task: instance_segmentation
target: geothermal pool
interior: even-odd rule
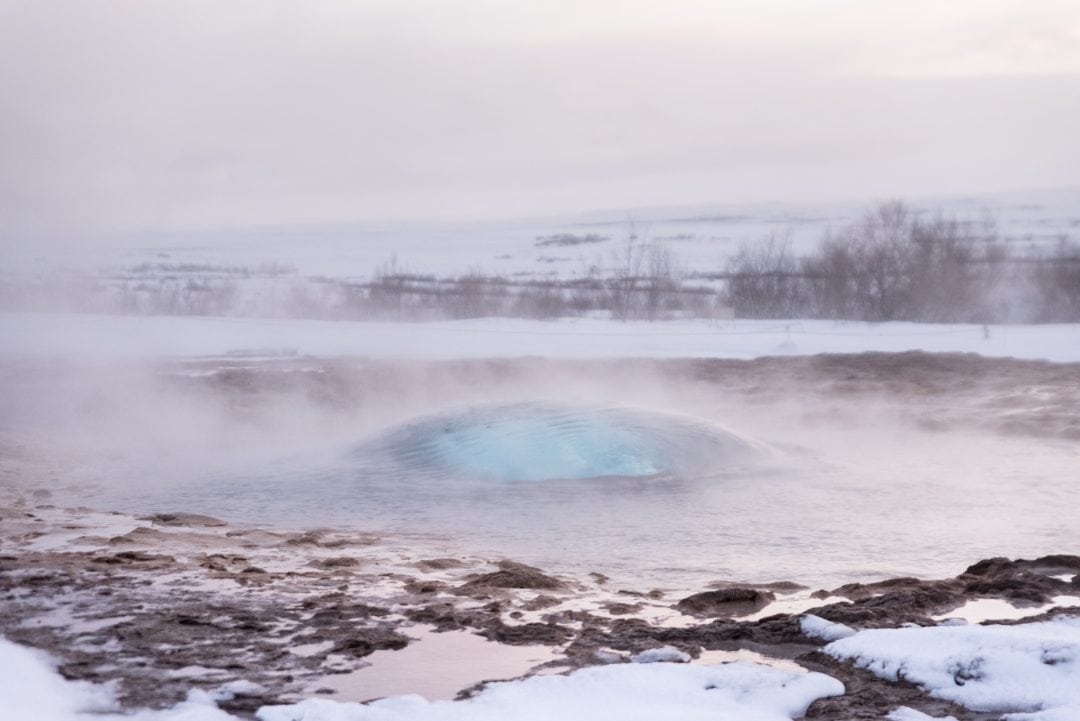
[[[793,426],[758,410],[717,418],[632,406],[518,401],[504,404],[480,403],[412,417],[337,447],[227,470],[200,467],[166,485],[133,483],[79,498],[93,506],[138,512],[186,510],[259,526],[342,527],[398,533],[445,545],[447,553],[484,553],[533,563],[556,572],[601,572],[621,583],[662,587],[695,587],[714,580],[758,581],[793,580],[816,586],[895,575],[952,576],[974,560],[994,555],[1029,556],[1075,549],[1080,543],[1072,499],[1080,461],[1075,443],[982,433],[902,431],[868,422],[831,426],[827,419]]]
[[[620,406],[585,406],[522,402],[509,404],[489,404],[428,416],[402,425],[359,447],[352,456],[361,475],[379,473],[402,479],[406,483],[531,482],[604,478],[688,477],[742,472],[759,466],[773,454],[769,448],[712,423],[693,417]]]

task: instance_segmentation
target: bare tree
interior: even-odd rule
[[[742,244],[737,252],[728,262],[729,284],[728,288],[729,302],[738,316],[755,318],[774,317],[793,317],[798,315],[804,300],[797,260],[793,254],[789,235],[771,234],[758,242]]]

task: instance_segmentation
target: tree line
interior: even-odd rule
[[[757,243],[746,244],[729,260],[725,274],[728,300],[739,318],[815,318],[870,321],[976,322],[980,323],[1080,321],[1080,245],[1065,238],[1050,247],[1019,248],[1000,239],[992,222],[971,223],[943,216],[924,217],[899,201],[878,206],[857,222],[826,234],[811,252],[798,257],[786,238],[774,236]]]

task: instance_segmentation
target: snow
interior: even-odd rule
[[[958,721],[954,716],[940,717],[933,717],[908,707],[900,707],[890,712],[886,717],[887,721]]]
[[[736,718],[740,721],[786,721],[803,715],[814,699],[843,694],[841,682],[819,673],[800,674],[747,663],[735,663],[713,666],[698,666],[679,664],[620,664],[587,668],[566,676],[536,676],[523,681],[493,684],[471,699],[459,702],[429,702],[418,696],[404,696],[378,701],[366,706],[313,699],[289,706],[262,708],[256,715],[262,721],[548,721],[555,718],[572,719],[616,718],[622,721],[699,721]]]
[[[107,686],[68,681],[62,678],[49,658],[40,652],[0,639],[0,706],[6,719],[34,719],[38,721],[66,721],[77,718],[84,712],[88,714],[109,709],[113,706],[113,691]]]
[[[702,319],[649,322],[620,322],[591,318],[545,321],[507,318],[415,323],[150,316],[120,316],[64,313],[0,313],[0,354],[9,358],[77,358],[118,361],[162,357],[221,356],[235,354],[342,356],[436,360],[471,358],[506,358],[532,356],[559,358],[674,358],[697,357],[740,358],[828,353],[927,351],[975,353],[991,357],[1012,357],[1067,362],[1080,361],[1080,324],[987,327],[967,324],[871,323],[797,320],[716,322]]]
[[[262,707],[256,715],[260,721],[546,721],[553,719],[618,718],[622,721],[688,721],[729,718],[744,721],[787,721],[803,715],[813,700],[844,693],[841,682],[819,673],[801,673],[779,670],[757,664],[738,662],[712,666],[661,664],[624,664],[587,668],[565,676],[537,676],[521,681],[492,684],[468,701],[428,701],[417,695],[391,697],[368,705],[313,699],[290,705]],[[214,699],[250,688],[245,682],[226,685],[217,693],[192,691],[187,700],[171,708],[120,714],[109,686],[67,681],[56,672],[55,665],[40,653],[0,639],[0,705],[7,718],[55,721],[238,721],[215,706]]]
[[[1009,721],[1053,721],[1080,718],[1080,618],[1061,618],[1051,621],[1015,625],[949,626],[867,630],[829,644],[824,651],[836,658],[849,660],[881,677],[893,680],[903,679],[923,687],[936,697],[957,703],[976,711],[1006,713]]]
[[[483,221],[409,220],[240,227],[84,238],[79,242],[61,242],[53,249],[43,237],[12,246],[8,266],[24,272],[41,272],[57,268],[108,268],[114,273],[141,263],[259,267],[273,265],[295,268],[300,276],[367,277],[393,258],[402,271],[443,275],[463,274],[479,268],[482,273],[532,277],[573,277],[593,265],[612,265],[629,232],[666,244],[686,269],[720,270],[740,245],[777,234],[790,240],[795,253],[802,254],[815,247],[823,234],[857,221],[871,206],[862,200],[839,202],[700,203],[661,207],[620,208],[539,217],[494,219]],[[1020,246],[1054,244],[1060,236],[1076,237],[1077,189],[1069,188],[1004,193],[913,198],[916,208],[978,223],[989,215],[996,220],[1001,239]],[[572,245],[543,244],[545,239],[564,234],[605,238],[601,242]]]
[[[800,626],[803,633],[809,637],[816,638],[829,642],[839,640],[853,635],[857,632],[850,627],[839,623],[834,623],[815,615],[808,614],[801,617]]]
[[[631,660],[635,663],[642,663],[646,664],[651,663],[665,662],[680,663],[688,663],[691,659],[690,655],[672,646],[663,646],[661,647],[649,649],[633,656]]]
[[[192,690],[187,700],[169,709],[157,710],[141,710],[131,714],[121,713],[116,703],[112,685],[66,680],[58,673],[55,662],[45,654],[0,638],[0,714],[1,718],[40,721],[238,721],[234,717],[217,708],[213,699],[229,698],[233,694],[253,690],[257,685],[242,681],[227,684],[213,694]]]
[[[609,717],[629,721],[646,721],[738,718],[742,721],[786,721],[801,716],[815,699],[843,694],[842,683],[823,674],[789,671],[744,661],[706,666],[645,661],[677,660],[678,650],[666,646],[637,655],[636,663],[591,667],[563,676],[535,676],[524,680],[491,684],[473,698],[463,701],[429,701],[417,695],[396,696],[365,705],[310,698],[295,704],[263,707],[256,715],[260,721],[478,721],[509,719],[520,721]],[[1080,618],[1061,618],[1051,621],[1015,625],[914,627],[860,631],[829,644],[824,651],[839,659],[848,660],[888,680],[905,680],[924,687],[931,695],[980,712],[1003,714],[1006,721],[1074,721],[1080,717]],[[213,703],[232,694],[263,690],[245,681],[231,682],[212,692],[192,691],[186,701],[167,709],[120,713],[111,686],[69,681],[60,676],[53,661],[40,652],[0,639],[0,704],[7,717],[52,721],[237,721]],[[904,706],[888,714],[888,721],[927,721],[936,718]],[[836,625],[806,616],[803,625],[826,634],[837,633]]]
[[[246,695],[250,696],[264,694],[269,690],[260,684],[241,679],[221,685],[211,697],[222,700],[228,699],[232,699],[239,695]]]
[[[191,691],[186,700],[170,708],[158,710],[143,709],[131,714],[119,713],[102,716],[85,716],[86,721],[238,721],[237,717],[220,710],[214,703],[219,696],[197,691]],[[80,714],[71,721],[82,721],[84,717]]]

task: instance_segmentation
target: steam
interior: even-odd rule
[[[1068,504],[1052,501],[1066,492],[1076,464],[1072,446],[1053,439],[1058,418],[1065,434],[1076,407],[1060,386],[1064,366],[956,356],[869,355],[833,359],[799,358],[753,361],[496,361],[424,362],[253,358],[125,363],[6,363],[0,420],[1,482],[19,492],[51,494],[50,502],[136,512],[200,512],[263,527],[335,526],[373,531],[440,534],[461,548],[509,556],[555,569],[614,572],[698,583],[719,577],[840,578],[845,571],[865,576],[912,573],[945,575],[979,555],[1038,555],[1079,541]],[[544,482],[493,483],[475,471],[506,470],[491,454],[504,450],[499,435],[484,436],[486,424],[511,419],[511,449],[531,451],[519,460],[547,464]],[[424,451],[447,421],[466,434],[449,437],[464,442],[423,459],[421,467],[369,452],[390,439]],[[573,450],[600,450],[579,475],[614,469],[623,475],[582,479],[545,456],[564,441]],[[630,456],[668,471],[636,477],[628,467],[606,468],[604,450],[616,450],[631,442]],[[743,439],[756,438],[782,450],[782,463],[755,464],[759,446]],[[1014,393],[1018,385],[1058,389],[1058,396]],[[1008,390],[1007,414],[991,411]],[[933,393],[919,392],[932,366]],[[751,460],[727,465],[749,447]]]

